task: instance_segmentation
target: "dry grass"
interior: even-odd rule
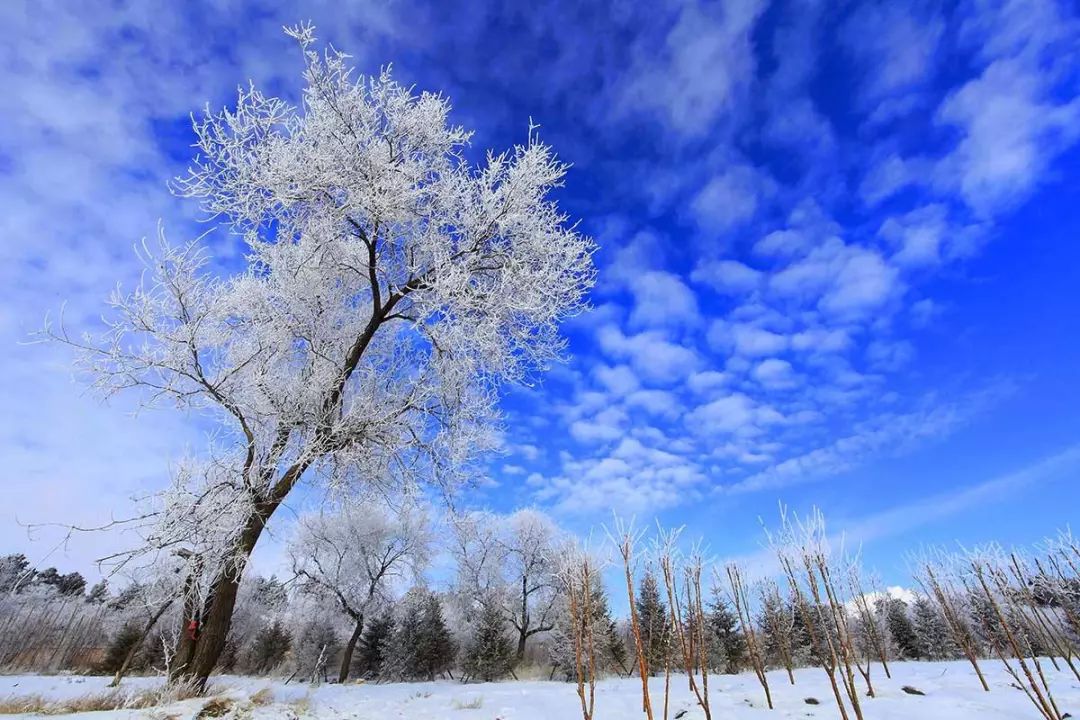
[[[19,714],[60,715],[85,712],[106,711],[122,709],[147,709],[188,699],[202,695],[194,684],[180,683],[173,685],[164,685],[160,688],[131,692],[118,688],[99,693],[92,693],[62,700],[50,699],[38,694],[0,698],[0,715]]]
[[[294,700],[289,703],[290,706],[298,717],[304,715],[309,711],[311,704],[310,695],[306,695]]]
[[[252,704],[256,706],[265,706],[274,702],[274,691],[269,685],[252,694],[250,698]]]
[[[473,709],[480,709],[483,705],[483,696],[479,695],[467,701],[455,700],[453,704],[454,709],[458,710]]]
[[[208,718],[218,718],[227,714],[232,708],[234,704],[233,702],[223,698],[214,698],[205,704],[196,716],[196,720],[204,720]]]

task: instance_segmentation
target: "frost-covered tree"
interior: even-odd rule
[[[594,276],[591,240],[582,236],[549,196],[568,170],[531,131],[526,143],[474,165],[467,160],[469,132],[448,123],[449,102],[439,95],[414,93],[384,73],[372,78],[353,75],[342,52],[317,53],[311,27],[290,29],[304,51],[306,87],[295,105],[254,88],[241,89],[236,106],[195,121],[197,158],[175,189],[245,240],[244,267],[230,275],[211,261],[209,246],[199,241],[147,252],[145,280],[131,292],[113,295],[106,333],[79,341],[47,326],[45,334],[81,347],[84,368],[106,395],[135,388],[148,403],[168,403],[218,419],[213,449],[201,459],[195,489],[180,487],[161,500],[147,544],[152,550],[186,545],[192,517],[217,530],[200,555],[202,618],[190,661],[180,673],[206,680],[224,647],[242,571],[269,520],[299,483],[318,480],[341,486],[377,482],[391,489],[419,482],[451,483],[468,476],[470,460],[497,444],[495,403],[502,383],[519,381],[561,355],[560,321],[580,311]]]
[[[34,579],[35,584],[52,588],[59,594],[65,596],[74,596],[82,594],[86,586],[86,580],[80,573],[74,572],[62,574],[53,566],[37,573]]]
[[[920,657],[920,645],[909,615],[907,603],[898,598],[885,597],[878,600],[878,604],[884,604],[884,612],[888,634],[894,644],[896,651],[902,659],[912,659]]]
[[[484,512],[474,512],[456,518],[454,524],[455,539],[454,552],[458,573],[456,588],[458,603],[466,614],[474,614],[483,609],[482,604],[498,601],[507,621],[514,630],[517,662],[523,659],[529,638],[553,629],[559,584],[556,579],[556,567],[563,535],[548,516],[534,509],[522,509],[508,516],[500,516]]]
[[[616,673],[624,675],[629,671],[626,635],[613,618],[607,593],[598,575],[590,575],[591,592],[586,603],[582,593],[580,568],[576,573],[573,567],[575,557],[580,564],[581,552],[564,557],[560,577],[567,589],[578,592],[577,605],[571,608],[569,592],[561,592],[554,613],[554,629],[547,634],[544,644],[548,661],[552,664],[551,678],[559,674],[566,682],[576,679],[578,660],[575,642],[582,644],[583,655],[587,655],[588,639],[593,643],[593,659],[597,673]],[[587,657],[582,657],[582,673],[588,677],[589,662]]]
[[[355,648],[363,633],[368,611],[388,604],[395,583],[406,575],[419,573],[427,563],[431,539],[426,514],[408,505],[394,510],[379,502],[369,501],[348,503],[334,511],[310,515],[301,519],[289,550],[294,573],[305,586],[328,595],[350,621],[352,629],[343,651],[338,676],[339,683],[347,681]]]
[[[100,604],[106,602],[109,597],[109,592],[108,581],[104,579],[93,585],[87,593],[86,598],[87,602],[93,604]]]
[[[950,659],[956,656],[958,650],[953,642],[947,622],[935,604],[927,596],[919,595],[913,604],[911,625],[915,638],[918,657],[930,660],[939,660]]]
[[[25,555],[20,553],[7,555],[0,558],[0,592],[7,593],[17,592],[33,581],[36,572]]]

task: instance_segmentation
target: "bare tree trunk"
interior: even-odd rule
[[[191,663],[195,649],[199,611],[196,591],[197,581],[201,566],[199,559],[195,558],[184,582],[182,591],[183,605],[180,621],[180,630],[175,651],[170,668],[169,677],[170,683],[190,675]]]
[[[190,642],[191,646],[190,661],[179,665],[171,680],[182,678],[194,681],[199,688],[204,688],[210,675],[214,670],[226,643],[236,602],[243,569],[264,529],[267,522],[293,484],[279,491],[280,497],[260,502],[251,516],[240,536],[237,546],[235,566],[222,568],[217,572],[201,623]]]
[[[345,646],[341,663],[338,682],[344,684],[347,680],[350,672],[353,655],[357,644],[362,634],[364,627],[364,615],[360,614],[355,619],[355,625],[352,633],[348,641]]]

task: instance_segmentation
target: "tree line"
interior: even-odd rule
[[[708,675],[755,672],[771,705],[768,671],[781,670],[793,685],[797,667],[818,667],[826,671],[843,715],[859,718],[874,692],[873,674],[890,675],[889,662],[966,659],[985,688],[981,663],[999,660],[1036,705],[1057,719],[1043,663],[1077,675],[1080,640],[1080,545],[1066,533],[1033,552],[1007,552],[994,547],[960,553],[933,552],[911,557],[915,588],[890,594],[853,556],[832,551],[820,513],[799,521],[784,516],[780,530],[769,536],[780,571],[749,579],[740,563],[714,563],[692,548],[684,552],[678,532],[655,531],[649,543],[643,533],[621,527],[605,552],[589,552],[540,511],[530,509],[503,516],[481,511],[434,520],[429,509],[367,501],[300,517],[288,547],[291,572],[284,578],[245,577],[217,672],[283,677],[306,682],[390,682],[435,680],[496,681],[525,674],[578,684],[585,716],[591,717],[595,682],[602,678],[684,674],[706,708]],[[96,653],[68,653],[66,666],[47,653],[50,666],[27,667],[28,654],[0,650],[0,668],[168,673],[183,642],[175,628],[198,635],[202,619],[184,614],[192,603],[170,602],[167,617],[159,614],[162,590],[177,586],[174,578],[149,575],[113,593],[104,581],[85,591],[86,582],[56,582],[56,570],[34,572],[23,555],[0,558],[6,638],[43,634],[57,602],[97,617]],[[440,536],[449,538],[453,571],[433,586],[428,573]],[[611,610],[613,586],[604,583],[605,570],[625,577],[629,611],[619,618]]]

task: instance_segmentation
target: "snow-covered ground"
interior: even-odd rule
[[[197,717],[209,701],[220,700],[202,716],[240,717],[264,720],[308,717],[329,720],[333,718],[435,720],[573,720],[581,717],[575,685],[555,682],[531,681],[465,685],[453,682],[370,685],[361,684],[310,686],[262,679],[225,676],[215,679],[212,697],[186,700],[160,708],[77,714],[79,718],[116,720],[149,717],[176,720]],[[967,662],[895,663],[891,681],[875,668],[877,697],[863,702],[866,720],[1003,720],[1038,719],[1040,714],[995,662],[984,664],[992,690],[983,692]],[[769,673],[776,709],[771,712],[765,707],[763,692],[752,673],[709,678],[713,717],[719,720],[747,720],[755,718],[839,718],[824,672],[810,667],[796,672],[796,686],[790,686],[783,672]],[[36,694],[57,701],[106,692],[107,678],[56,676],[0,676],[0,700]],[[597,684],[596,720],[622,720],[643,717],[638,679],[612,679]],[[1058,708],[1080,718],[1080,685],[1071,675],[1048,668]],[[669,718],[699,720],[704,715],[692,700],[684,679],[673,676]],[[663,678],[651,681],[656,718],[663,718]],[[123,683],[129,692],[153,688],[162,681],[151,678],[132,678]],[[926,693],[922,696],[904,693],[905,684]],[[821,704],[807,704],[805,698],[816,698]]]

